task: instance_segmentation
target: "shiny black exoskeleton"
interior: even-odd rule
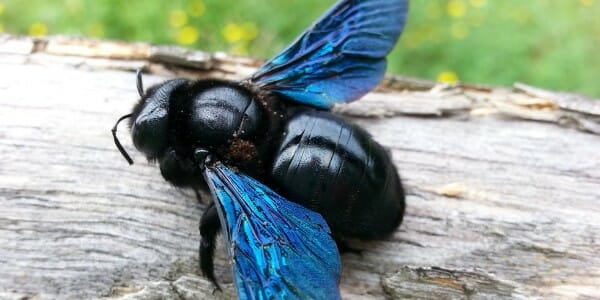
[[[385,149],[372,139],[366,131],[331,113],[288,103],[271,95],[262,95],[234,82],[211,80],[193,81],[175,79],[150,88],[134,108],[131,117],[131,131],[134,145],[150,159],[158,161],[163,178],[177,186],[200,188],[204,186],[203,179],[194,160],[194,151],[200,148],[206,150],[217,158],[269,184],[286,198],[318,212],[323,215],[336,235],[365,238],[379,237],[391,231],[400,223],[404,207],[402,186],[392,161]]]
[[[395,229],[401,222],[404,210],[404,195],[401,183],[390,157],[383,147],[373,140],[368,133],[356,125],[346,122],[343,118],[324,111],[309,110],[292,114],[287,121],[281,138],[269,169],[269,178],[280,192],[288,198],[322,214],[336,236],[343,237],[374,238],[381,237]]]
[[[231,82],[215,80],[193,81],[174,79],[149,88],[133,109],[130,126],[134,145],[151,160],[158,160],[162,174],[165,179],[177,186],[198,188],[204,186],[201,172],[193,160],[194,151],[200,147],[214,154],[221,154],[230,161],[237,161],[249,165],[255,165],[254,157],[260,148],[248,142],[258,138],[268,125],[265,121],[263,110],[248,91]]]
[[[138,72],[138,88],[141,98],[131,112],[131,134],[135,147],[145,154],[147,158],[158,162],[163,178],[177,186],[198,189],[207,188],[194,155],[200,149],[267,184],[286,198],[320,213],[330,226],[335,238],[339,241],[345,238],[359,238],[366,239],[382,237],[391,232],[401,223],[404,210],[404,194],[400,179],[388,153],[361,128],[332,113],[293,103],[281,97],[254,89],[250,84],[218,80],[193,81],[182,79],[174,79],[151,87],[144,93],[141,84],[141,76]],[[201,234],[200,260],[203,273],[214,282],[212,259],[215,238],[220,225],[215,207],[212,203],[202,216],[200,228]]]

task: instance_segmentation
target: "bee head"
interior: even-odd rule
[[[254,138],[264,126],[262,109],[250,92],[236,83],[226,81],[212,80],[191,81],[183,79],[170,80],[151,87],[144,93],[141,81],[141,77],[138,72],[137,86],[141,98],[134,107],[131,114],[124,116],[130,118],[130,126],[133,145],[150,160],[159,162],[162,175],[168,181],[178,186],[190,186],[202,177],[195,154],[198,149],[209,152],[217,158],[227,156],[224,152],[231,144]],[[121,148],[115,135],[115,143],[126,159],[132,163],[126,152]]]

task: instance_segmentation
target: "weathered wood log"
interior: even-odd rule
[[[389,238],[374,242],[354,241],[353,246],[364,249],[362,255],[344,254],[341,288],[345,299],[398,298],[479,299],[523,298],[600,298],[600,101],[569,94],[548,91],[519,84],[511,88],[464,85],[448,86],[422,80],[390,77],[364,100],[335,108],[372,133],[374,138],[391,150],[408,192],[406,217],[402,226]],[[136,164],[129,168],[115,148],[109,130],[118,117],[128,112],[137,98],[133,71],[143,66],[149,74],[143,77],[147,86],[175,76],[243,78],[262,62],[258,60],[148,45],[66,38],[34,39],[0,35],[0,277],[0,298],[15,299],[89,298],[138,299],[235,298],[227,257],[221,241],[216,263],[216,275],[224,284],[224,292],[213,292],[213,287],[197,271],[198,223],[205,204],[197,202],[192,192],[175,189],[162,179],[156,167],[135,155]],[[123,130],[122,141],[129,141]]]

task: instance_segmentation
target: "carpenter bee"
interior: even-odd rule
[[[121,120],[129,117],[133,145],[149,159],[158,162],[162,176],[175,186],[209,190],[213,198],[201,218],[200,269],[218,288],[213,271],[213,258],[216,234],[223,227],[232,262],[234,278],[239,297],[245,299],[289,298],[332,299],[340,298],[338,287],[341,269],[338,249],[346,238],[375,239],[387,235],[400,225],[404,211],[404,193],[399,176],[388,153],[365,130],[328,111],[333,105],[358,99],[375,87],[383,77],[386,67],[386,56],[394,46],[404,26],[408,8],[408,0],[340,0],[288,47],[257,70],[251,77],[241,81],[173,79],[143,90],[140,72],[137,78],[137,87],[141,98],[131,113],[122,117],[112,130],[116,145],[126,159],[133,163],[116,138],[116,127]]]

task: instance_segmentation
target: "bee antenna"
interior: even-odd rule
[[[127,114],[118,119],[118,120],[114,126],[111,130],[114,140],[115,144],[117,148],[130,165],[132,165],[133,161],[119,141],[117,135],[116,135],[118,124],[123,120],[132,116],[132,114]],[[138,78],[142,78],[139,75],[139,70],[138,72]],[[138,88],[139,90],[140,86],[138,83]]]
[[[142,77],[143,68],[139,68],[136,72],[136,85],[137,87],[138,93],[143,99],[144,93]]]

